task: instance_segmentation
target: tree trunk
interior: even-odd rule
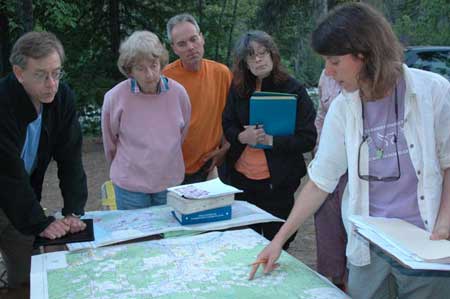
[[[198,21],[200,28],[202,27],[202,23],[203,9],[203,2],[202,0],[198,0]]]
[[[33,5],[32,0],[24,0],[22,1],[23,5],[23,22],[24,32],[28,32],[33,30],[34,26],[33,13]]]
[[[232,16],[232,20],[229,33],[228,44],[227,55],[226,60],[226,64],[229,65],[230,65],[230,61],[232,48],[232,38],[234,29],[234,25],[236,21],[236,16],[238,0],[234,0],[234,3]]]
[[[115,60],[117,58],[119,54],[120,38],[120,32],[119,9],[119,0],[109,0],[110,12],[110,16],[109,20],[110,24],[110,40],[111,44],[112,56]],[[118,78],[119,76],[118,72],[114,72],[114,76]]]
[[[23,0],[21,1],[17,1],[16,4],[15,8],[16,10],[16,14],[20,23],[20,34],[18,35],[23,35],[23,34],[32,30],[33,30],[34,25],[33,18],[33,9],[32,0]]]
[[[222,25],[222,22],[223,18],[226,8],[227,4],[227,0],[223,0],[222,5],[221,12],[219,18],[218,24],[221,25]],[[220,41],[220,34],[216,35],[215,52],[215,56],[214,60],[218,61],[218,56]]]
[[[316,17],[316,23],[318,23],[328,12],[328,1],[326,0],[315,0],[317,1],[313,1],[314,5],[314,17]]]

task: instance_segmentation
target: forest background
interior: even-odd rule
[[[316,86],[323,64],[322,59],[312,51],[309,44],[310,34],[317,22],[334,6],[347,1],[330,0],[130,0],[0,0],[0,78],[12,70],[8,60],[12,45],[24,33],[31,30],[45,30],[54,32],[61,40],[65,48],[67,59],[64,65],[65,79],[74,90],[85,134],[99,135],[100,110],[105,92],[124,79],[117,68],[118,49],[122,40],[136,30],[149,30],[157,34],[170,50],[166,35],[166,22],[173,15],[184,12],[190,13],[196,17],[205,38],[205,57],[221,62],[231,67],[234,43],[241,34],[248,30],[255,29],[264,30],[274,37],[280,49],[283,64],[293,76],[308,87]],[[414,45],[450,45],[450,0],[368,0],[360,2],[370,3],[382,11],[391,23],[401,41],[405,46]],[[171,51],[170,61],[177,59]]]

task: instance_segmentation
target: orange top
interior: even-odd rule
[[[188,132],[182,147],[186,173],[190,174],[194,173],[200,169],[206,161],[203,160],[206,155],[220,146],[223,133],[221,122],[222,115],[232,78],[231,71],[224,65],[204,58],[201,63],[201,67],[199,71],[193,72],[186,70],[179,59],[164,67],[163,74],[177,81],[184,86],[189,96],[192,109],[190,122]]]
[[[243,152],[237,161],[235,165],[235,169],[250,179],[259,180],[270,178],[270,174],[268,166],[266,157],[263,149],[259,149],[251,147],[247,145]],[[259,91],[261,90],[261,81],[257,80],[256,90]]]

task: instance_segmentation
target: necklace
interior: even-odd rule
[[[389,108],[388,112],[387,112],[383,135],[382,138],[382,142],[381,146],[378,146],[376,139],[371,136],[371,138],[375,146],[376,150],[376,155],[377,159],[380,159],[384,157],[384,152],[385,144],[384,140],[386,137],[386,133],[391,109]],[[397,90],[397,86],[395,85],[394,95],[395,111],[395,123],[397,127],[398,125],[398,107]],[[363,124],[364,126],[365,115],[364,102],[363,100],[361,101],[362,105],[362,116]],[[370,131],[368,131],[363,138],[367,139],[368,135],[372,135]]]

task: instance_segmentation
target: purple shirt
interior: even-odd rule
[[[185,170],[181,147],[187,133],[191,112],[191,106],[186,90],[176,81],[168,79],[168,89],[161,89],[161,93],[153,94],[144,94],[131,89],[133,80],[129,79],[118,84],[105,94],[102,112],[102,133],[106,158],[110,165],[110,176],[113,183],[126,190],[145,193],[154,193],[162,191],[169,187],[177,185],[183,180]]]
[[[418,180],[409,153],[403,130],[404,120],[404,108],[405,82],[403,79],[397,83],[398,119],[398,123],[396,123],[395,109],[395,94],[392,90],[392,94],[382,99],[374,101],[365,101],[364,104],[365,109],[364,134],[368,135],[369,157],[369,169],[370,175],[381,177],[398,176],[398,170],[394,137],[397,133],[398,128],[397,144],[400,163],[401,176],[398,181],[388,182],[379,182],[377,181],[369,183],[369,199],[370,215],[378,217],[399,218],[418,226],[424,229],[424,224],[419,212],[417,198],[417,188]],[[383,150],[383,155],[381,158],[379,149]]]

